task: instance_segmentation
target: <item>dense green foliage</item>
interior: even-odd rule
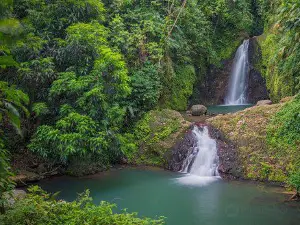
[[[148,111],[157,108],[170,108],[180,110],[186,109],[196,81],[202,80],[210,63],[219,64],[221,60],[230,57],[241,40],[252,32],[254,13],[252,0],[230,1],[219,0],[211,1],[192,0],[186,1],[157,0],[143,1],[69,0],[65,1],[59,0],[48,1],[42,0],[5,0],[1,8],[3,12],[1,27],[1,64],[0,79],[15,85],[29,95],[29,109],[31,118],[23,122],[26,132],[25,139],[9,143],[7,147],[12,150],[18,144],[33,151],[55,163],[67,164],[78,159],[95,157],[104,167],[119,160],[123,157],[129,157],[123,149],[124,133],[136,133],[137,123]],[[137,144],[126,140],[130,147]],[[10,130],[7,134],[9,138],[13,135]]]
[[[14,88],[14,86],[10,86],[5,82],[0,81],[0,122],[8,125],[13,125],[18,134],[22,135],[21,126],[21,117],[20,112],[26,115],[29,113],[25,107],[28,103],[29,100],[27,95],[21,91]],[[0,212],[4,211],[3,210],[4,199],[3,196],[4,192],[9,191],[13,188],[14,184],[10,179],[11,173],[7,155],[8,154],[4,144],[3,131],[0,126],[0,187]]]
[[[6,192],[10,192],[14,187],[14,183],[10,180],[10,176],[12,176],[13,175],[10,169],[9,163],[8,161],[7,152],[5,148],[4,150],[4,143],[3,145],[1,138],[0,141],[0,213],[4,213],[5,211],[5,205],[7,201],[5,197],[4,196]]]
[[[68,72],[59,73],[52,85],[49,92],[50,102],[54,102],[59,108],[59,114],[55,126],[44,125],[39,127],[29,147],[33,150],[40,153],[45,157],[50,155],[65,161],[72,155],[83,155],[89,152],[99,153],[104,155],[103,161],[109,162],[109,160],[105,160],[105,156],[110,154],[104,154],[103,153],[109,146],[110,133],[118,132],[120,126],[121,128],[125,111],[122,103],[130,92],[128,81],[127,70],[120,54],[113,52],[107,45],[106,37],[107,33],[105,27],[95,22],[89,24],[80,23],[68,27],[66,40],[62,45],[62,54],[71,54],[75,58],[69,57],[64,58],[64,66],[68,65]],[[63,53],[68,49],[72,49],[72,51],[80,51],[81,43],[85,44],[84,48],[90,49],[86,54],[73,52],[71,53]],[[94,55],[94,60],[88,59],[91,51]],[[82,61],[90,62],[94,65],[87,64],[81,65]]]
[[[279,145],[281,149],[288,149],[292,151],[300,150],[300,96],[298,95],[295,99],[290,102],[286,103],[285,107],[281,108],[283,109],[275,115],[269,127],[268,131],[269,137],[268,135],[269,142],[275,149],[279,147]],[[283,156],[287,153],[282,152]]]
[[[0,81],[0,91],[1,89],[0,96],[0,122],[6,118],[7,118],[9,122],[13,125],[19,134],[21,134],[21,130],[20,129],[21,125],[20,110],[27,116],[28,116],[28,111],[25,106],[26,105],[28,104],[29,100],[28,96],[23,92],[19,90],[17,90],[15,86],[9,86],[7,82],[4,82]]]
[[[266,25],[265,26],[265,34],[261,37],[263,57],[263,72],[267,82],[267,86],[270,91],[271,99],[278,102],[282,97],[296,95],[300,90],[300,34],[300,25],[299,21],[300,7],[300,2],[297,0],[261,0],[264,4],[262,10],[264,13]]]
[[[281,97],[298,94],[300,86],[300,57],[299,14],[300,4],[298,0],[181,0],[128,0],[124,1],[92,0],[1,0],[0,5],[0,157],[0,202],[3,192],[12,188],[7,148],[11,152],[27,148],[52,163],[67,168],[82,168],[78,164],[88,165],[96,161],[96,166],[105,169],[111,164],[119,162],[125,158],[131,163],[164,165],[166,151],[178,136],[172,136],[185,126],[180,121],[181,116],[170,110],[160,110],[164,108],[186,110],[195,85],[203,81],[211,63],[221,67],[221,61],[230,58],[242,39],[259,34],[264,26],[265,32],[262,42],[263,60],[262,69],[273,100],[279,101]],[[47,193],[40,195],[32,194],[20,201],[3,217],[11,224],[22,224],[26,219],[32,224],[68,223],[73,224],[91,223],[103,219],[109,224],[159,224],[163,221],[139,220],[135,214],[112,214],[112,205],[104,203],[97,207],[92,205],[87,195],[75,202],[68,203],[50,200]],[[286,165],[291,184],[299,190],[299,156],[295,152],[299,151],[299,110],[300,100],[297,96],[294,101],[285,105],[269,124],[267,140],[274,157],[287,155],[290,163]],[[261,163],[261,167],[265,177],[269,176],[270,164]],[[286,177],[276,174],[277,178]],[[50,204],[54,208],[49,211]]]
[[[297,171],[290,175],[288,182],[290,185],[296,189],[298,195],[300,192],[300,172],[298,168],[298,171]]]
[[[299,169],[300,165],[300,157],[299,153],[300,149],[300,94],[291,101],[285,104],[283,108],[273,117],[270,123],[267,128],[267,138],[269,149],[272,153],[275,158],[280,158],[281,162],[286,174],[290,177],[290,183],[298,190],[300,185],[299,180],[300,173]]]
[[[89,190],[79,196],[77,200],[72,202],[67,202],[59,200],[55,200],[55,195],[51,195],[43,191],[35,185],[34,187],[29,188],[29,192],[25,198],[16,201],[16,202],[12,207],[7,210],[6,214],[0,216],[0,223],[3,225],[11,225],[13,224],[18,225],[27,224],[36,225],[41,224],[46,225],[50,225],[54,224],[59,225],[63,225],[67,224],[78,225],[86,224],[93,225],[129,225],[133,224],[146,225],[155,225],[164,224],[164,218],[159,218],[154,220],[147,218],[138,218],[136,213],[129,213],[125,211],[118,213],[113,212],[116,205],[105,202],[101,202],[98,206],[92,203],[92,198],[89,197]]]
[[[172,110],[165,109],[163,110],[152,110],[147,113],[135,124],[133,133],[127,133],[122,139],[121,149],[122,149],[127,157],[129,163],[144,165],[158,166],[162,167],[165,165],[168,158],[168,150],[176,143],[178,136],[182,133],[187,129],[189,124],[182,124],[184,121],[181,115],[177,112]]]
[[[147,157],[137,154],[140,144],[150,141],[152,133],[147,128],[151,114],[143,115],[152,109],[166,107],[185,111],[195,82],[202,79],[210,63],[219,64],[220,60],[229,57],[233,52],[238,42],[251,32],[252,17],[250,0],[243,0],[236,2],[228,2],[223,0],[207,1],[191,0],[187,1],[155,0],[151,1],[61,0],[5,0],[0,3],[0,86],[2,117],[1,126],[5,131],[2,147],[13,151],[28,148],[53,164],[58,164],[70,168],[79,167],[77,163],[92,164],[92,160],[97,161],[96,165],[103,168],[124,158],[140,157],[130,162],[162,165],[163,159],[162,154],[150,147]],[[160,123],[160,129],[152,132],[160,135],[151,140],[149,146],[162,140],[177,130],[175,118],[165,121],[169,125],[164,127]],[[10,175],[6,153],[3,149],[1,153],[1,180],[9,183],[8,179]],[[21,133],[21,115],[31,116],[22,122],[23,138],[16,138],[15,132]],[[7,122],[8,118],[17,130],[11,129]],[[3,93],[10,93],[4,102]],[[28,111],[23,107],[28,104]]]
[[[118,161],[123,157],[131,157],[122,145],[126,142],[132,148],[137,147],[131,136],[139,132],[140,119],[150,110],[165,107],[185,111],[195,84],[203,79],[209,64],[220,65],[221,60],[230,57],[242,39],[261,31],[263,22],[267,33],[262,45],[263,49],[265,76],[273,99],[277,100],[283,96],[295,94],[298,90],[299,60],[299,25],[298,20],[299,2],[292,0],[250,0],[228,1],[223,0],[145,1],[132,0],[128,1],[69,0],[65,1],[59,0],[48,1],[42,0],[6,0],[1,2],[0,35],[0,78],[27,93],[29,97],[30,120],[24,121],[25,139],[18,142],[22,145],[57,163],[67,164],[74,159],[95,156],[105,166]],[[12,123],[20,127],[17,117],[9,117]],[[8,129],[7,136],[11,137],[13,131]],[[8,140],[8,149],[15,148]]]

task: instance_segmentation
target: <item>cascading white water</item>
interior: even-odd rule
[[[249,40],[244,40],[243,44],[239,47],[237,51],[235,56],[231,74],[230,76],[230,80],[228,94],[225,99],[225,104],[228,105],[242,105],[247,103],[246,94],[246,78],[249,72],[248,50],[249,46]]]
[[[208,128],[206,126],[202,128],[199,128],[195,125],[193,129],[193,133],[197,141],[197,143],[192,152],[184,162],[182,172],[188,173],[199,176],[213,176],[217,175],[217,152],[216,141],[209,136]]]
[[[217,148],[216,141],[209,136],[208,126],[200,127],[194,126],[193,133],[197,141],[197,142],[189,156],[184,160],[181,172],[188,173],[188,176],[183,177],[178,179],[180,183],[191,185],[198,185],[202,186],[207,184],[217,179],[218,177],[218,173],[217,169],[218,167],[218,163]]]

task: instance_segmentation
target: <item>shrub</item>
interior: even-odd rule
[[[277,114],[275,114],[267,128],[267,142],[270,152],[275,159],[278,159],[287,175],[293,175],[288,179],[292,185],[297,188],[296,181],[298,181],[299,172],[297,172],[297,168],[299,168],[300,164],[300,156],[299,152],[300,148],[300,94],[291,101],[286,103]]]
[[[292,174],[289,179],[289,184],[295,188],[298,194],[300,191],[300,170],[298,170],[298,171]]]
[[[67,224],[71,225],[80,225],[84,224],[95,225],[126,225],[136,224],[143,225],[155,225],[164,224],[164,219],[160,217],[156,219],[144,218],[138,218],[136,213],[129,213],[125,210],[121,213],[114,213],[113,210],[116,206],[115,204],[111,204],[107,202],[101,202],[99,206],[92,203],[92,199],[89,195],[89,191],[85,191],[84,193],[79,195],[78,199],[72,202],[67,202],[60,200],[55,200],[55,195],[51,195],[45,192],[37,186],[29,187],[29,192],[24,199],[17,200],[13,207],[7,210],[6,214],[0,216],[0,224],[5,225],[10,225],[14,224],[18,225],[27,224],[36,225],[41,224],[46,225],[50,225],[54,224],[59,225],[63,225]]]

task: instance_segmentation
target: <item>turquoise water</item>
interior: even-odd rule
[[[140,216],[154,217],[163,215],[167,217],[166,222],[171,225],[298,225],[300,220],[300,204],[283,202],[287,196],[277,193],[278,189],[256,184],[241,182],[227,182],[220,179],[206,185],[195,182],[185,185],[181,183],[181,178],[186,175],[159,170],[126,168],[125,169],[108,172],[98,175],[82,178],[60,177],[42,181],[39,185],[46,190],[52,192],[61,191],[60,198],[67,200],[74,200],[78,194],[82,192],[86,189],[90,189],[92,198],[96,204],[103,200],[115,203],[121,208],[127,208],[129,212],[139,212]]]
[[[208,114],[221,114],[232,113],[243,110],[245,109],[254,106],[251,104],[247,104],[243,105],[220,105],[208,106]]]

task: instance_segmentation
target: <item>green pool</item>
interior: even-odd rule
[[[90,189],[94,202],[98,203],[103,200],[115,203],[121,208],[126,208],[130,211],[138,211],[140,216],[154,217],[162,215],[166,217],[167,224],[174,225],[265,225],[295,225],[299,224],[300,218],[300,204],[284,202],[287,196],[278,193],[278,188],[271,187],[245,182],[228,182],[218,179],[203,183],[199,180],[187,177],[183,174],[155,169],[147,169],[125,168],[127,169],[117,170],[83,178],[62,177],[54,178],[40,182],[39,185],[48,191],[53,192],[60,191],[60,198],[67,200],[74,200],[78,194],[82,192],[86,189]],[[182,182],[190,179],[194,182]]]

